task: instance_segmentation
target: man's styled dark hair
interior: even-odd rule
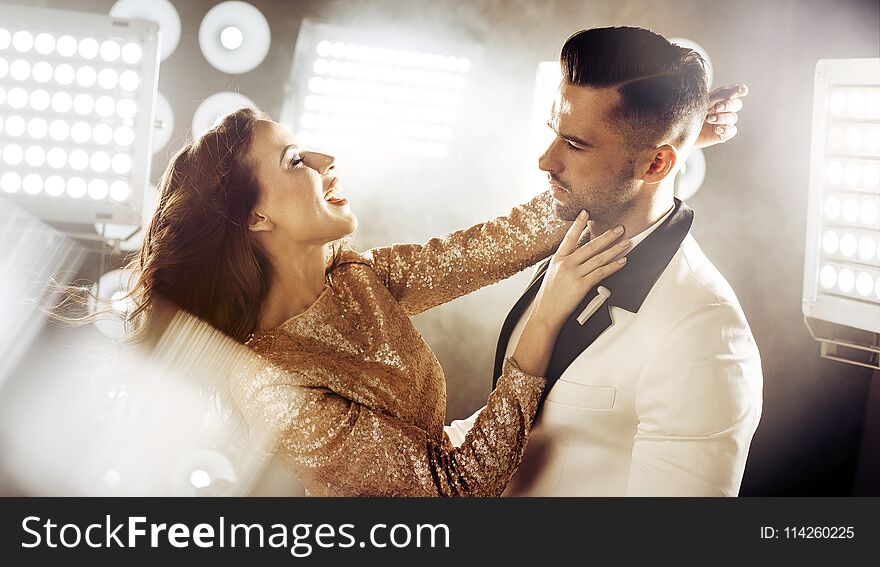
[[[675,45],[659,35],[646,29],[629,27],[584,29],[570,37],[563,46],[560,58],[563,78],[568,84],[600,88],[616,86],[621,99],[611,118],[619,122],[626,130],[626,137],[636,146],[651,147],[665,138],[681,143],[697,133],[703,124],[708,105],[706,63],[696,51]]]

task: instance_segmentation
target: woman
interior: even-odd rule
[[[519,463],[530,426],[546,381],[542,378],[558,328],[591,286],[623,265],[612,261],[625,250],[612,244],[620,237],[612,232],[578,249],[576,241],[586,227],[585,217],[574,223],[559,251],[560,268],[547,278],[542,294],[555,300],[539,301],[480,421],[463,446],[454,449],[443,431],[445,415],[445,379],[440,365],[408,317],[511,275],[549,255],[566,232],[567,224],[553,221],[552,202],[546,193],[508,215],[422,245],[396,245],[359,254],[340,243],[357,228],[357,220],[341,191],[331,156],[300,149],[291,133],[255,110],[243,109],[226,116],[219,125],[182,149],[172,160],[161,182],[160,204],[151,222],[136,269],[138,277],[133,293],[137,306],[134,316],[138,334],[147,339],[157,337],[169,315],[164,305],[196,315],[247,346],[269,363],[259,375],[244,377],[235,389],[253,424],[268,423],[275,437],[278,456],[303,481],[310,495],[499,495]],[[596,264],[582,265],[594,255]]]
[[[199,139],[186,145],[172,160],[162,179],[160,200],[135,268],[139,276],[133,293],[137,306],[133,319],[142,338],[156,338],[170,315],[167,306],[194,314],[249,347],[268,363],[259,375],[244,377],[234,389],[253,424],[267,424],[274,436],[276,453],[314,495],[500,495],[519,463],[546,379],[542,379],[558,330],[589,288],[623,266],[627,242],[611,231],[578,248],[577,244],[588,223],[584,212],[569,228],[553,219],[551,197],[545,193],[510,214],[422,245],[395,245],[358,254],[340,243],[358,227],[334,173],[333,157],[299,148],[291,133],[255,110],[243,109],[229,115]],[[444,433],[445,379],[439,364],[408,317],[509,276],[551,254],[563,236],[516,350],[506,362],[497,387],[464,444],[454,449]]]

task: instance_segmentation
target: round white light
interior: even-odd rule
[[[52,96],[52,100],[51,104],[54,111],[60,113],[64,113],[69,112],[73,104],[71,96],[65,92],[61,91],[56,93]]]
[[[220,3],[210,9],[202,20],[199,29],[199,44],[203,54],[211,65],[222,72],[233,74],[241,74],[252,70],[261,64],[268,53],[271,42],[271,31],[268,23],[259,9],[246,2],[234,0]]]
[[[126,154],[119,153],[113,156],[111,166],[114,172],[121,175],[127,174],[130,171],[132,164],[131,158]]]
[[[76,72],[76,81],[80,86],[88,88],[94,85],[97,79],[97,72],[93,67],[87,66],[82,66]]]
[[[43,55],[47,55],[51,53],[55,50],[55,38],[51,34],[43,32],[37,35],[34,41],[34,47],[37,52]]]
[[[63,141],[67,139],[70,133],[70,128],[67,122],[60,120],[54,120],[49,126],[49,134],[52,139],[58,141]]]
[[[108,194],[108,183],[102,179],[94,179],[88,183],[87,190],[90,197],[95,200],[101,200],[106,198]]]
[[[873,226],[878,217],[878,208],[876,200],[868,198],[862,203],[860,213],[860,219],[863,224]]]
[[[865,103],[866,103],[864,94],[858,91],[850,93],[847,102],[847,112],[852,116],[861,117],[865,109]]]
[[[860,259],[867,261],[872,260],[877,250],[877,246],[875,240],[869,236],[862,236],[859,240],[858,251]]]
[[[152,0],[148,3],[141,0],[118,0],[111,8],[110,15],[114,17],[146,20],[155,22],[159,24],[161,40],[161,60],[167,59],[175,50],[179,42],[181,33],[181,22],[177,11],[169,0]],[[123,58],[128,64],[137,62],[126,59],[125,48],[123,48]]]
[[[76,73],[74,69],[71,65],[65,63],[57,66],[54,72],[55,81],[61,85],[66,86],[71,84],[76,79]]]
[[[59,169],[63,167],[67,164],[67,153],[63,148],[55,147],[50,149],[47,155],[47,164],[54,169]]]
[[[830,98],[829,104],[831,113],[835,115],[842,115],[846,109],[847,103],[847,97],[845,92],[838,90],[833,92]]]
[[[880,89],[873,89],[867,94],[866,105],[866,115],[869,119],[873,118],[874,119],[880,118]]]
[[[83,121],[75,122],[71,129],[71,136],[74,141],[81,144],[87,142],[91,137],[91,128],[89,124]]]
[[[846,184],[851,187],[854,187],[860,185],[862,169],[861,164],[853,162],[846,165],[844,173],[844,179]]]
[[[66,190],[69,196],[77,199],[82,197],[86,194],[87,188],[87,184],[82,178],[76,177],[72,177],[67,182]]]
[[[77,52],[77,42],[71,35],[65,35],[60,37],[59,37],[56,43],[56,49],[59,54],[64,57],[71,57]]]
[[[121,52],[121,55],[124,62],[132,65],[137,64],[142,59],[142,48],[136,43],[131,42],[124,45]]]
[[[118,83],[118,74],[114,69],[106,68],[98,72],[97,81],[100,87],[107,90],[114,89]]]
[[[854,234],[850,233],[845,233],[840,239],[840,250],[843,255],[847,257],[853,257],[856,253],[858,245],[857,240]]]
[[[856,290],[859,295],[863,297],[867,297],[870,296],[874,288],[874,279],[868,272],[860,272],[856,279]]]
[[[117,202],[124,202],[130,197],[130,189],[127,182],[120,180],[116,180],[109,186],[109,195],[111,199]]]
[[[853,198],[846,198],[843,203],[842,210],[842,215],[845,221],[849,223],[855,223],[859,215],[860,209],[858,202]]]
[[[38,146],[30,146],[25,150],[24,157],[26,164],[34,168],[41,167],[44,163],[46,158],[46,154],[44,149]]]
[[[242,45],[244,38],[242,31],[237,26],[226,26],[220,33],[220,42],[226,49],[233,50],[238,49]]]
[[[126,147],[130,146],[134,140],[134,132],[132,128],[125,126],[117,127],[113,135],[114,142],[119,146]]]
[[[107,40],[100,45],[100,55],[103,60],[110,62],[115,62],[120,57],[121,51],[121,47],[117,41]]]
[[[824,234],[822,238],[822,247],[825,253],[829,255],[833,255],[837,252],[839,245],[839,238],[836,232],[832,230],[827,230]]]
[[[5,162],[10,165],[17,165],[21,163],[23,159],[23,149],[17,144],[8,144],[3,149],[2,157]]]
[[[30,137],[36,139],[41,139],[46,136],[48,129],[48,125],[44,119],[38,117],[30,120],[27,125],[27,132]]]
[[[828,180],[832,185],[836,185],[840,184],[843,178],[844,169],[842,163],[838,161],[833,161],[828,164],[826,168],[826,176]]]
[[[95,126],[92,133],[93,140],[100,145],[105,145],[110,143],[113,139],[113,128],[107,124],[102,123]]]
[[[41,112],[47,109],[51,102],[51,98],[48,92],[42,89],[39,89],[32,92],[29,100],[31,108],[37,111]]]
[[[19,87],[16,87],[8,91],[7,102],[12,108],[17,109],[23,108],[27,105],[28,99],[27,91]]]
[[[69,163],[72,169],[79,171],[85,170],[89,165],[89,157],[87,152],[81,149],[76,149],[71,151],[69,157]]]
[[[100,96],[95,102],[95,112],[102,117],[111,117],[115,112],[115,103],[114,99],[108,96]]]
[[[76,96],[73,101],[73,108],[76,113],[84,116],[91,113],[94,107],[94,100],[89,94],[81,93]]]
[[[21,187],[21,178],[16,172],[7,172],[0,176],[0,187],[4,192],[11,193],[17,192]]]
[[[34,38],[32,34],[24,30],[21,30],[12,35],[12,45],[14,49],[20,52],[27,52],[32,49],[34,42]]]
[[[4,78],[7,74],[9,70],[9,65],[6,59],[2,57],[0,57],[0,78]]]
[[[863,140],[864,148],[867,153],[874,155],[880,152],[880,126],[871,126],[865,129]]]
[[[332,47],[332,43],[326,40],[322,40],[317,44],[316,49],[316,53],[321,57],[326,57],[330,56],[331,51]]]
[[[201,469],[196,469],[191,472],[190,478],[190,482],[194,488],[198,489],[203,488],[210,486],[211,482],[211,478],[209,474],[205,471]]]
[[[140,78],[136,72],[131,70],[127,70],[122,73],[119,77],[119,85],[123,90],[128,91],[132,91],[136,90],[140,82]]]
[[[22,59],[17,59],[10,64],[9,71],[10,77],[16,80],[23,81],[31,76],[31,67],[30,63]]]
[[[861,128],[858,126],[850,126],[847,131],[846,136],[846,146],[849,152],[858,152],[862,145],[862,140],[863,136]]]
[[[136,114],[137,110],[137,106],[133,99],[122,99],[117,103],[116,107],[116,111],[118,115],[122,118],[133,118]]]
[[[32,74],[35,80],[40,83],[46,83],[52,80],[54,73],[54,69],[48,62],[40,61],[35,64],[32,69]]]
[[[852,291],[855,284],[855,274],[848,268],[844,268],[840,270],[837,279],[837,285],[839,290],[845,293],[849,293]]]
[[[106,172],[110,164],[110,157],[106,152],[102,151],[97,151],[91,155],[90,161],[90,165],[91,169],[100,173]]]
[[[32,173],[25,176],[22,182],[22,187],[25,193],[32,195],[39,194],[43,188],[43,180],[41,176],[34,173]]]
[[[20,116],[14,115],[6,118],[5,130],[8,135],[12,137],[20,137],[26,132],[26,125],[25,120]]]
[[[98,43],[94,38],[87,37],[79,41],[78,52],[82,58],[89,60],[94,59],[98,55],[100,47]]]
[[[44,187],[46,194],[55,197],[59,196],[64,193],[65,184],[63,178],[57,175],[51,175],[45,180]]]
[[[875,163],[871,163],[864,166],[862,174],[862,181],[867,188],[873,189],[880,185],[880,164]]]
[[[0,28],[0,49],[4,49],[8,48],[11,43],[11,35],[9,31],[3,28]]]

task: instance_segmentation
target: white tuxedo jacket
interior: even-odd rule
[[[573,353],[557,367],[564,368],[549,392],[533,428],[522,465],[504,495],[567,496],[737,496],[751,440],[759,421],[762,404],[762,373],[759,352],[735,294],[689,233],[691,213],[679,200],[671,213],[629,256],[627,280],[607,281],[613,295],[595,315],[611,319],[586,348]],[[530,309],[530,301],[510,333],[499,340],[500,355],[512,353]],[[461,443],[477,415],[453,423],[446,430],[454,444]],[[590,331],[587,325],[572,324],[561,341]],[[644,279],[641,292],[631,278]],[[645,262],[632,261],[637,250]]]

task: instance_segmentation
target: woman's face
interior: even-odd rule
[[[341,185],[334,175],[334,156],[309,151],[299,147],[293,134],[286,128],[272,121],[260,120],[256,125],[250,151],[251,161],[254,165],[261,195],[250,217],[251,231],[268,233],[266,237],[285,243],[322,244],[334,241],[354,232],[358,222],[347,201],[341,194]]]

